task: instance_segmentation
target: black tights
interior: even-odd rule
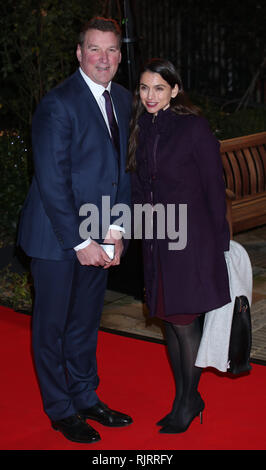
[[[185,325],[176,325],[165,321],[165,334],[170,362],[172,367],[175,383],[176,391],[172,409],[167,418],[171,417],[173,421],[177,420],[186,421],[186,415],[190,413],[191,408],[197,407],[202,401],[197,389],[202,369],[195,366],[195,363],[201,338],[200,318],[196,318],[193,322]]]

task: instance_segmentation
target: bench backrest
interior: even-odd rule
[[[266,132],[264,132],[246,136],[220,141],[220,149],[224,172],[224,175],[226,187],[234,193],[237,199],[239,199],[247,196],[266,191]]]

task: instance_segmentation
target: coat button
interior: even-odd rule
[[[117,186],[117,183],[116,182],[112,182],[112,186]]]

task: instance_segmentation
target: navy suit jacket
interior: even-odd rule
[[[32,135],[35,173],[22,211],[19,229],[18,242],[28,256],[45,259],[59,260],[70,259],[76,255],[73,247],[84,241],[79,232],[80,223],[84,218],[79,215],[80,207],[88,202],[98,207],[100,227],[98,241],[105,237],[101,232],[102,209],[102,196],[110,196],[110,208],[119,203],[130,204],[130,182],[129,175],[125,173],[127,146],[131,108],[131,94],[120,85],[112,83],[111,94],[117,116],[120,134],[120,166],[105,122],[97,102],[78,70],[73,75],[48,93],[40,102],[33,118]],[[114,223],[112,216],[109,223]]]

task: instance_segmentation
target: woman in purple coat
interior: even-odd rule
[[[177,433],[184,432],[196,416],[201,414],[205,405],[197,388],[202,370],[194,365],[201,337],[200,316],[206,312],[222,306],[230,302],[229,282],[224,254],[229,248],[230,235],[226,215],[225,187],[218,141],[213,135],[205,118],[201,117],[198,109],[190,103],[184,92],[181,80],[173,65],[168,61],[161,59],[152,59],[146,66],[140,77],[140,84],[135,96],[129,148],[128,171],[132,172],[132,195],[134,204],[148,204],[153,208],[149,222],[145,217],[143,241],[143,253],[146,300],[150,315],[161,318],[164,323],[167,346],[176,386],[176,393],[171,411],[156,424],[162,426],[160,433]],[[177,238],[173,241],[173,227]],[[147,234],[152,227],[152,236]]]

